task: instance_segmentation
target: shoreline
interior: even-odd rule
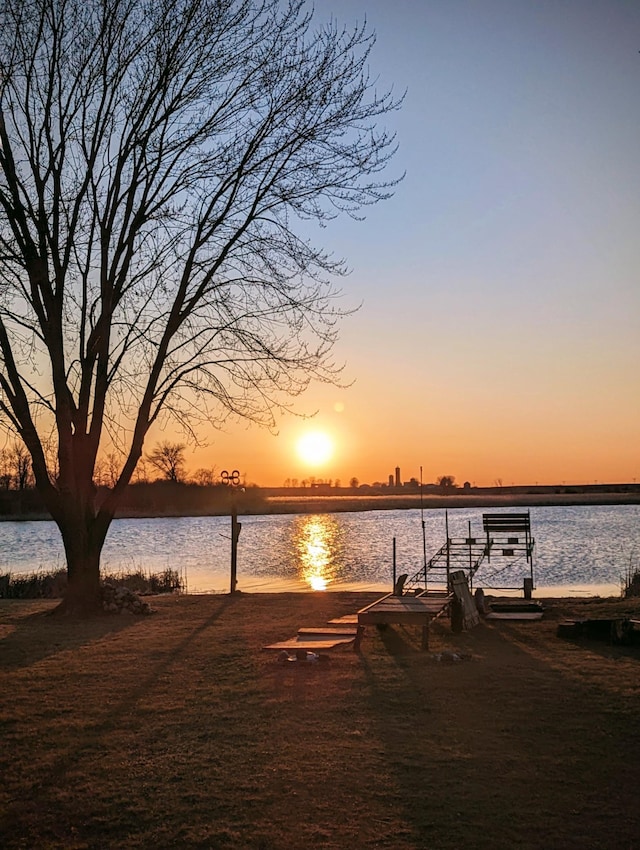
[[[270,496],[266,498],[267,507],[271,507],[264,513],[354,512],[374,510],[424,509],[429,510],[448,508],[492,508],[529,507],[552,507],[594,505],[627,505],[640,504],[640,495],[633,493],[603,493],[554,494],[454,495],[424,495],[346,496]]]
[[[587,493],[551,493],[459,495],[367,495],[324,495],[266,496],[263,503],[252,502],[245,505],[238,499],[238,515],[253,516],[280,514],[297,514],[408,510],[422,509],[427,510],[480,508],[495,509],[500,508],[598,506],[640,505],[640,493],[624,492],[591,492]],[[156,509],[145,511],[124,510],[116,512],[115,519],[181,518],[207,516],[229,516],[229,505],[200,510]],[[0,514],[0,522],[52,521],[51,516],[47,512]]]

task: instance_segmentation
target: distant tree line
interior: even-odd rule
[[[239,486],[230,488],[224,484],[215,467],[197,469],[191,474],[187,473],[186,444],[163,441],[155,445],[150,452],[141,458],[132,482],[123,497],[118,515],[224,514],[229,512],[232,500],[245,513],[252,513],[264,501],[257,488],[247,485],[246,474],[242,474]],[[0,515],[9,516],[44,515],[48,513],[44,501],[36,490],[30,457],[22,444],[15,442],[0,449]],[[96,464],[94,482],[98,504],[110,492],[117,482],[122,459],[116,451],[101,455]]]
[[[342,487],[341,479],[324,479],[311,476],[305,479],[291,478],[285,478],[283,487],[287,489],[308,489],[329,488],[338,489]],[[361,482],[356,476],[349,478],[349,489],[406,489],[413,491],[420,489],[420,483],[418,479],[413,477],[407,482],[402,483],[399,488],[395,483],[375,481],[370,484]],[[457,488],[454,475],[444,475],[437,478],[435,484],[424,484],[426,488],[438,487],[443,490],[449,491]]]

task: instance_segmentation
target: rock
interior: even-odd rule
[[[135,593],[125,586],[116,586],[106,581],[102,587],[103,608],[106,612],[111,613],[147,615],[153,612],[150,606]]]

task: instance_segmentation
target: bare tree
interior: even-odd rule
[[[216,472],[216,466],[209,468],[198,468],[191,476],[192,481],[199,486],[204,487],[209,487],[214,486],[219,483],[220,479]]]
[[[12,474],[8,448],[2,448],[0,451],[0,489],[10,491],[13,477]]]
[[[31,470],[31,459],[28,452],[23,444],[15,442],[9,449],[9,461],[12,469],[14,485],[16,489],[23,490],[33,485],[33,478]]]
[[[29,449],[36,484],[62,534],[69,577],[65,611],[99,607],[99,556],[116,507],[142,455],[145,436],[153,423],[171,416],[193,437],[201,420],[218,426],[231,415],[271,425],[275,413],[314,379],[332,381],[340,375],[331,354],[342,314],[330,276],[346,271],[343,263],[312,243],[310,225],[344,213],[351,215],[389,195],[392,184],[379,176],[395,150],[394,138],[376,124],[398,102],[388,93],[379,93],[367,72],[373,36],[363,27],[318,26],[302,0],[64,0],[4,0],[0,7],[0,413]],[[124,453],[118,480],[99,502],[93,480],[96,459],[107,440]],[[53,434],[54,462],[45,449]]]
[[[33,481],[31,470],[31,460],[29,454],[23,444],[14,441],[11,445],[0,449],[0,489],[10,489],[23,490],[32,485]]]
[[[119,477],[122,464],[122,459],[117,452],[111,451],[98,457],[95,462],[93,479],[96,485],[112,488],[116,485]]]
[[[144,457],[141,457],[132,475],[131,482],[137,484],[148,483],[149,479],[148,469],[148,465]]]
[[[175,482],[183,481],[186,463],[185,456],[186,444],[172,443],[168,441],[163,441],[155,446],[153,450],[146,456],[146,460],[162,475],[165,480]]]

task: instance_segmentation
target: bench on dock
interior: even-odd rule
[[[483,514],[483,528],[486,533],[495,532],[530,532],[531,528],[530,519],[530,514],[528,513],[493,513]]]
[[[508,513],[491,513],[483,514],[483,528],[486,535],[486,543],[485,552],[487,559],[491,560],[491,552],[494,545],[502,549],[502,555],[506,557],[512,557],[521,550],[525,555],[528,562],[532,562],[533,551],[535,543],[531,533],[531,526],[530,513]],[[506,538],[499,541],[493,538],[493,534],[498,535],[508,534]],[[524,540],[520,541],[523,535]]]

